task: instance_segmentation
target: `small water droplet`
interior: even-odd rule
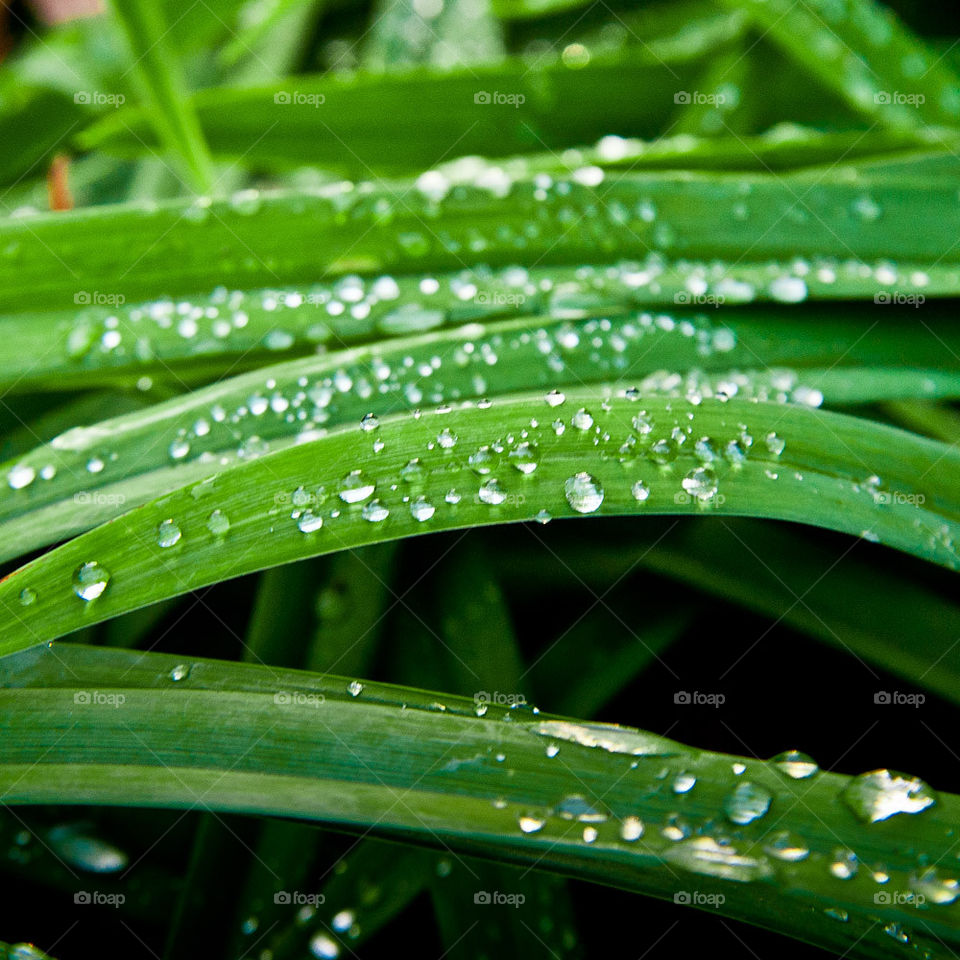
[[[580,408],[571,418],[571,425],[581,431],[589,430],[594,424],[594,419],[591,413],[584,408]]]
[[[634,842],[643,836],[644,832],[644,825],[641,819],[635,816],[628,816],[621,822],[620,835],[623,840],[627,842]]]
[[[796,862],[806,859],[811,852],[803,844],[793,839],[788,831],[778,831],[767,838],[764,847],[765,852],[777,859],[788,862]]]
[[[650,495],[650,488],[642,481],[638,481],[633,484],[631,492],[634,498],[638,503],[642,503],[646,502]]]
[[[518,824],[521,831],[525,834],[531,834],[537,832],[542,829],[545,823],[545,819],[530,815],[521,815],[518,820]]]
[[[383,522],[389,515],[389,509],[378,499],[374,499],[365,504],[362,509],[361,514],[364,520],[375,523]]]
[[[11,469],[8,474],[8,483],[11,488],[16,490],[25,488],[31,484],[35,478],[35,468],[26,464],[18,464]]]
[[[790,750],[779,754],[772,758],[772,763],[783,773],[787,776],[794,779],[807,779],[820,771],[816,762],[810,756],[795,750]]]
[[[427,521],[433,517],[436,509],[434,505],[421,496],[410,502],[410,511],[413,518],[419,522],[423,522]]]
[[[32,605],[36,601],[37,597],[36,591],[30,588],[25,588],[20,591],[19,598],[21,605],[26,606]]]
[[[180,527],[170,518],[160,523],[157,530],[157,543],[162,548],[168,548],[173,546],[180,541],[182,534]]]
[[[545,399],[549,407],[557,407],[565,402],[565,395],[561,392],[559,390],[553,389],[546,394]]]
[[[301,515],[297,522],[297,527],[301,532],[306,534],[314,532],[322,528],[323,524],[323,517],[308,510]]]
[[[362,683],[357,680],[353,680],[348,684],[347,689],[348,693],[353,697],[359,696],[362,692],[364,688]]]
[[[190,673],[190,665],[180,663],[174,666],[170,672],[170,679],[175,682],[181,681],[187,678]]]
[[[836,848],[833,853],[833,858],[829,868],[830,873],[835,877],[839,879],[850,879],[854,877],[858,871],[859,865],[856,855],[853,851],[845,848]]]
[[[492,478],[485,481],[480,487],[478,492],[478,496],[481,502],[491,505],[499,505],[505,502],[507,495],[496,478]]]
[[[686,794],[696,785],[697,779],[694,774],[687,772],[681,772],[674,779],[671,786],[673,792],[677,794]]]
[[[210,515],[206,524],[209,531],[215,536],[223,536],[230,530],[230,521],[226,514],[220,509],[215,509]]]
[[[361,418],[361,429],[364,431],[371,431],[379,427],[379,419],[373,412],[369,412]]]

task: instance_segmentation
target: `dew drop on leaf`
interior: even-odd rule
[[[586,514],[592,513],[598,510],[604,499],[604,490],[600,483],[588,473],[581,471],[567,479],[564,484],[564,491],[567,501],[572,508],[579,513]]]
[[[867,823],[879,822],[901,813],[916,814],[936,804],[936,794],[923,780],[913,777],[881,769],[861,774],[851,779],[841,794],[843,800],[857,817]]]
[[[102,595],[110,581],[110,573],[96,561],[90,561],[77,568],[73,576],[73,586],[75,594],[85,601],[91,601]]]
[[[743,781],[737,785],[731,793],[725,798],[723,806],[724,813],[731,822],[741,825],[746,825],[762,817],[767,813],[772,801],[772,795],[765,789],[748,781]]]
[[[158,526],[157,533],[157,543],[162,548],[168,548],[173,546],[179,542],[182,535],[180,527],[171,519],[167,519]]]

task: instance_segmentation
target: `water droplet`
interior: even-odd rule
[[[835,877],[839,879],[850,879],[854,877],[858,871],[859,864],[855,853],[851,850],[844,848],[836,848],[833,853],[833,858],[829,868],[830,873]]]
[[[492,470],[497,461],[489,446],[483,446],[468,456],[468,464],[475,473],[481,476],[488,475]]]
[[[588,430],[594,425],[594,419],[591,413],[584,408],[580,408],[571,418],[571,425],[577,429],[583,431]]]
[[[848,922],[849,918],[849,914],[845,909],[837,907],[824,908],[824,914],[831,918],[841,922]]]
[[[91,561],[83,564],[75,570],[73,577],[73,588],[76,595],[85,601],[91,601],[101,596],[110,582],[110,573],[96,561]]]
[[[767,838],[764,847],[765,852],[777,859],[788,862],[796,862],[806,859],[810,853],[809,849],[791,837],[788,831],[779,831]]]
[[[172,681],[177,682],[184,680],[190,675],[190,665],[180,663],[174,666],[171,670],[169,676]]]
[[[11,469],[8,474],[8,483],[11,488],[16,490],[25,488],[31,484],[35,478],[35,468],[26,464],[18,464]]]
[[[531,834],[537,832],[542,829],[545,823],[544,819],[530,815],[523,815],[519,817],[518,824],[521,831],[525,834]]]
[[[646,502],[650,495],[650,488],[642,481],[637,481],[632,488],[632,494],[634,498],[638,503],[642,503]]]
[[[581,822],[603,822],[608,818],[608,814],[600,809],[580,794],[572,794],[564,797],[557,806],[555,811],[561,818],[569,820],[577,820]]]
[[[513,448],[508,454],[508,461],[521,473],[528,475],[535,471],[539,462],[539,454],[537,444],[529,441],[522,441]]]
[[[547,404],[551,407],[557,407],[565,402],[565,395],[561,392],[559,390],[553,389],[546,394],[545,399]]]
[[[25,588],[20,591],[19,598],[21,605],[26,606],[32,605],[36,601],[37,597],[36,591],[30,588]]]
[[[588,473],[582,471],[567,479],[564,484],[564,490],[567,501],[572,508],[579,513],[584,514],[592,513],[598,510],[604,500],[604,490],[600,483]]]
[[[435,506],[423,497],[419,497],[415,500],[411,501],[410,506],[410,511],[413,518],[419,522],[423,522],[427,521],[433,517],[435,513]]]
[[[790,750],[779,754],[772,758],[772,762],[782,773],[794,779],[806,779],[820,771],[816,762],[810,756],[795,750]]]
[[[449,429],[451,428],[445,427],[437,434],[437,441],[440,447],[444,449],[453,449],[458,441],[458,436]]]
[[[103,460],[99,457],[94,456],[88,459],[86,466],[87,471],[94,474],[101,472],[104,468],[105,465]]]
[[[697,779],[694,774],[687,772],[681,772],[674,779],[671,787],[673,792],[677,794],[686,794],[696,785]]]
[[[910,936],[899,923],[891,922],[885,925],[883,929],[886,934],[901,943],[906,944],[910,942]]]
[[[230,521],[226,514],[220,509],[215,509],[210,515],[206,524],[209,531],[215,536],[223,536],[230,530]]]
[[[868,823],[879,822],[899,813],[916,814],[936,804],[936,794],[925,782],[917,778],[893,772],[885,768],[855,776],[844,789],[841,795],[844,801],[857,817]]]
[[[766,444],[769,451],[773,456],[779,457],[783,452],[785,448],[785,441],[774,432],[769,432],[766,437]]]
[[[546,756],[549,758],[553,758],[557,756],[560,752],[560,748],[558,744],[548,744],[545,750]]]
[[[708,501],[716,496],[718,489],[718,482],[716,473],[711,467],[704,465],[695,468],[687,474],[681,482],[683,489],[691,496],[701,503]]]
[[[808,293],[806,282],[799,277],[779,276],[771,282],[768,289],[772,299],[784,303],[799,303],[806,299]]]
[[[740,854],[733,846],[726,844],[719,844],[713,838],[705,836],[680,839],[675,846],[666,851],[665,859],[695,873],[743,882],[760,879],[771,876],[773,871],[766,858],[753,857]]]
[[[485,481],[480,487],[478,492],[478,496],[481,502],[491,505],[500,505],[506,500],[507,495],[496,478],[492,478]]]
[[[591,843],[595,842],[598,836],[597,828],[590,826],[583,828],[582,836],[585,843]]]
[[[321,515],[312,512],[308,510],[303,513],[298,520],[297,525],[298,529],[303,533],[312,533],[322,528],[323,524],[323,519]]]
[[[375,484],[369,482],[363,475],[361,470],[356,469],[344,476],[340,483],[339,498],[346,503],[351,504],[362,502],[371,496],[375,489]]]
[[[311,953],[319,960],[336,960],[340,954],[340,947],[330,936],[323,932],[318,932],[312,938],[309,945]]]
[[[157,543],[162,548],[168,548],[173,546],[180,541],[182,534],[178,525],[171,519],[167,519],[158,525],[157,534]]]
[[[373,412],[369,412],[361,418],[361,429],[365,431],[371,431],[375,429],[380,425],[379,419]]]
[[[538,524],[544,525],[550,522],[553,517],[547,509],[542,509],[535,515],[534,519]]]
[[[383,522],[389,515],[389,509],[378,499],[374,499],[364,505],[361,512],[363,519],[375,523]]]
[[[357,680],[353,680],[348,684],[347,689],[348,693],[353,697],[359,696],[362,692],[364,688],[362,683]]]
[[[346,909],[335,914],[331,921],[331,927],[338,932],[345,932],[349,930],[355,922],[356,918],[354,911]]]
[[[960,895],[960,885],[954,877],[944,877],[935,867],[928,867],[918,874],[912,875],[909,879],[910,889],[916,894],[924,897],[927,902],[943,905],[953,903]]]
[[[748,824],[762,817],[767,813],[772,801],[772,796],[767,790],[748,781],[743,781],[737,785],[724,801],[724,813],[734,823],[742,825]]]
[[[628,816],[621,822],[620,835],[623,840],[627,842],[634,842],[643,836],[644,830],[644,825],[641,819],[635,816]]]
[[[180,460],[186,457],[190,451],[190,445],[188,441],[182,438],[173,441],[169,446],[168,451],[171,458],[175,460]]]

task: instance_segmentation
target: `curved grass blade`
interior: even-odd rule
[[[930,322],[904,342],[903,326],[893,321],[878,329],[868,318],[810,324],[806,315],[796,321],[756,312],[726,312],[727,323],[713,322],[697,314],[639,315],[539,325],[535,320],[468,327],[270,367],[171,400],[134,415],[74,429],[0,467],[8,485],[0,490],[0,519],[5,533],[0,558],[8,558],[82,531],[183,484],[205,478],[231,464],[300,443],[334,427],[362,421],[374,405],[383,413],[434,403],[495,396],[533,386],[563,388],[572,384],[603,383],[632,372],[639,391],[677,397],[738,397],[821,406],[849,405],[905,397],[960,396],[960,374],[947,370],[902,367],[845,367],[847,360],[934,364],[960,352],[960,338],[949,326]],[[762,372],[738,369],[736,363],[766,365]],[[832,363],[830,368],[805,368],[806,363]]]
[[[936,793],[922,781],[884,771],[852,777],[820,771],[806,760],[769,762],[699,751],[650,733],[612,725],[591,725],[497,707],[477,718],[473,701],[404,688],[246,665],[193,660],[185,677],[176,658],[66,645],[4,661],[1,693],[0,782],[7,803],[81,802],[192,807],[200,797],[214,809],[277,814],[369,826],[415,841],[439,836],[454,848],[543,867],[669,899],[692,888],[712,897],[717,911],[856,957],[900,956],[900,934],[938,958],[960,943],[956,881],[941,859],[960,811],[960,797]],[[874,864],[882,864],[890,889],[925,894],[928,909],[921,912],[908,903],[878,901]],[[593,822],[564,818],[564,799],[579,794],[598,814]],[[196,750],[182,751],[182,738],[200,727],[212,733]],[[680,778],[696,786],[679,795],[671,786]]]
[[[25,565],[0,583],[0,653],[11,653],[127,611],[231,577],[297,559],[426,532],[521,520],[632,513],[715,513],[795,520],[861,536],[952,568],[960,566],[955,544],[960,527],[960,452],[947,445],[878,424],[822,410],[736,399],[690,402],[621,390],[572,389],[561,404],[559,395],[520,395],[483,403],[441,407],[428,414],[398,414],[383,418],[375,430],[342,427],[314,440],[239,465],[139,507]]]

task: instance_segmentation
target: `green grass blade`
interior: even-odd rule
[[[910,127],[923,123],[956,126],[960,118],[960,79],[945,58],[934,53],[902,25],[891,10],[871,0],[852,0],[848,4],[819,0],[796,3],[791,0],[721,0],[726,7],[747,11],[773,40],[827,86],[841,95],[851,106],[872,119],[889,125]]]
[[[426,415],[398,414],[383,418],[375,431],[351,427],[240,465],[147,503],[25,565],[0,584],[0,653],[10,653],[141,606],[234,576],[305,557],[420,533],[553,516],[707,512],[796,520],[872,539],[954,569],[960,565],[954,545],[960,526],[959,452],[945,444],[844,415],[799,406],[712,399],[696,403],[585,388],[569,392],[559,409],[541,394],[500,398],[492,405],[460,404],[455,423],[447,406]]]
[[[944,855],[960,810],[960,797],[932,794],[928,785],[877,772],[874,781],[806,769],[798,780],[772,762],[698,751],[650,733],[609,725],[592,726],[496,707],[477,718],[473,701],[369,682],[351,692],[345,679],[237,664],[192,660],[186,678],[171,680],[177,658],[67,645],[3,662],[0,783],[9,804],[42,803],[69,798],[75,802],[190,807],[200,793],[213,809],[278,814],[370,826],[415,840],[439,836],[453,847],[540,866],[669,899],[694,889],[718,911],[854,957],[899,957],[902,947],[885,927],[904,929],[912,942],[940,957],[960,942],[955,885],[945,868],[928,869]],[[558,809],[570,794],[581,794],[604,817],[593,824],[564,818]],[[928,891],[928,908],[921,916],[910,904],[878,902],[877,889]],[[637,816],[646,828],[638,839],[623,839],[623,821]],[[184,752],[181,740],[199,727],[211,732],[194,750]],[[679,794],[671,787],[680,778],[695,778],[695,787]],[[889,807],[869,790],[890,782]],[[882,864],[890,887],[879,887],[871,865]],[[476,756],[476,765],[450,762]]]
[[[118,0],[112,4],[113,13],[123,29],[132,52],[133,64],[131,68],[139,82],[145,113],[160,142],[182,165],[195,192],[209,192],[213,183],[211,159],[180,68],[178,51],[171,42],[169,25],[165,21],[164,6],[156,0]]]

